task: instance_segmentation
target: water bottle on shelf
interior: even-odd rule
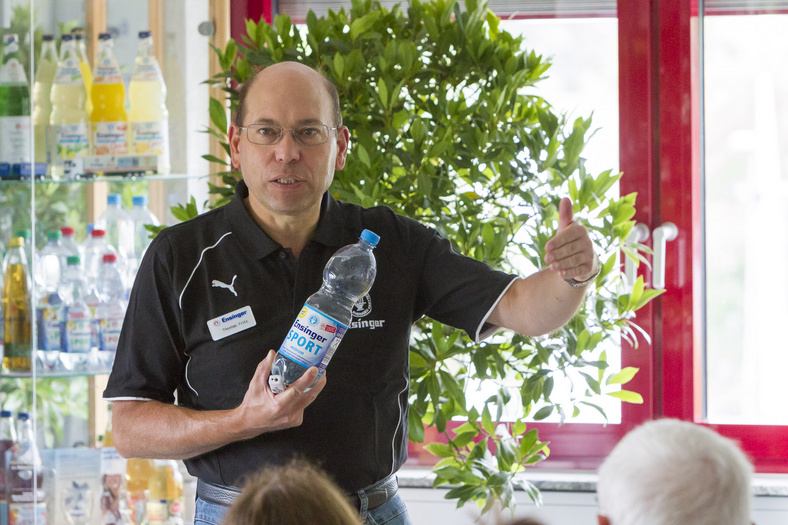
[[[65,34],[61,38],[61,55],[52,86],[51,95],[52,112],[50,118],[52,145],[51,151],[52,177],[58,179],[63,177],[65,161],[87,155],[89,150],[89,117],[86,109],[87,93],[79,63],[79,57],[73,35]]]
[[[84,255],[82,251],[82,246],[76,241],[74,228],[69,226],[65,226],[60,228],[62,236],[61,243],[67,258],[68,255],[78,255],[81,257]],[[66,260],[64,257],[62,264],[62,268],[65,268]]]
[[[8,410],[2,410],[0,413],[0,518],[3,524],[7,523],[8,510],[6,496],[6,485],[5,472],[7,467],[6,460],[6,451],[14,447],[17,442],[16,430],[12,412]]]
[[[29,414],[25,412],[18,412],[17,417],[17,442],[11,449],[9,462],[6,471],[6,489],[9,519],[10,524],[23,524],[46,523],[46,496],[44,488],[44,473]]]
[[[41,52],[37,67],[33,89],[33,118],[35,149],[35,163],[50,163],[49,152],[49,147],[51,140],[48,133],[52,106],[50,96],[52,86],[57,68],[58,59],[54,36],[46,33],[42,38],[42,45]]]
[[[63,302],[59,291],[60,283],[65,266],[66,259],[65,250],[60,242],[62,234],[59,230],[47,231],[47,244],[39,251],[37,267],[37,285],[39,292],[38,303],[36,308],[38,339],[37,362],[41,370],[54,370],[58,367],[61,339],[61,318]]]
[[[116,262],[116,255],[105,253],[98,280],[98,290],[100,301],[97,311],[97,316],[99,325],[98,366],[105,371],[111,369],[118,343],[126,308],[126,290],[121,273]]]
[[[129,270],[129,277],[127,281],[130,287],[133,281],[142,258],[147,248],[151,241],[150,233],[144,226],[149,225],[159,226],[160,223],[156,215],[151,212],[147,205],[149,197],[140,195],[132,197],[132,209],[129,211],[128,216],[132,223],[133,237],[133,248],[128,262]]]
[[[32,284],[26,251],[24,237],[16,236],[9,240],[9,248],[3,261],[3,276],[2,307],[4,314],[4,343],[3,370],[28,372],[31,368],[31,352],[32,348],[31,333],[31,300]]]
[[[83,266],[86,280],[89,282],[96,282],[98,277],[98,272],[105,253],[112,253],[118,255],[117,250],[106,242],[106,232],[102,229],[94,227],[84,245],[84,262]]]
[[[339,249],[328,261],[323,272],[323,284],[319,290],[308,298],[278,351],[269,378],[269,386],[275,394],[281,393],[310,367],[317,365],[320,377],[329,363],[352,319],[352,307],[371,289],[376,273],[376,263],[373,251],[379,240],[379,235],[364,229],[358,242]]]
[[[113,248],[118,258],[118,265],[124,273],[127,271],[128,263],[133,253],[133,226],[128,214],[122,207],[122,198],[120,194],[109,194],[107,197],[107,207],[95,224],[95,228],[104,230],[107,244]],[[99,267],[102,259],[98,257],[96,269]]]
[[[0,162],[11,163],[30,162],[30,153],[31,149],[30,136],[31,117],[30,112],[30,94],[27,82],[27,76],[20,60],[19,42],[17,34],[6,34],[3,38],[3,54],[0,66]]]
[[[92,111],[90,116],[91,124],[91,142],[94,155],[125,155],[128,151],[128,119],[125,107],[125,88],[115,54],[113,41],[110,33],[100,33],[99,38],[99,46],[91,92]]]
[[[64,303],[62,318],[61,332],[62,336],[60,357],[63,367],[68,371],[75,371],[86,372],[93,369],[93,361],[91,354],[92,324],[93,320],[90,308],[85,300],[86,288],[80,267],[80,261],[78,256],[69,256],[67,260],[67,268],[61,286],[61,293]]]
[[[129,85],[129,96],[130,152],[138,154],[156,154],[158,158],[158,173],[168,173],[170,168],[169,155],[168,112],[165,104],[167,91],[160,68],[154,53],[151,31],[139,31],[138,36],[138,45],[133,72]]]

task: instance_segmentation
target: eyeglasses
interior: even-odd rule
[[[337,130],[337,127],[331,128],[323,124],[312,124],[290,128],[284,128],[280,126],[271,124],[254,124],[244,127],[239,127],[239,129],[247,131],[247,137],[250,142],[260,145],[274,145],[280,142],[284,136],[286,130],[291,132],[293,138],[298,144],[306,146],[315,146],[327,142],[329,136],[329,132]]]

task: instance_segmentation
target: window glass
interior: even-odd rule
[[[788,277],[781,267],[788,258],[788,237],[785,233],[788,211],[785,205],[788,150],[788,73],[782,66],[788,53],[788,14],[747,15],[704,16],[703,61],[705,120],[705,193],[707,416],[712,423],[785,424],[788,420],[788,408],[783,401],[788,393],[784,372],[788,367],[788,356],[777,330],[788,317]]]

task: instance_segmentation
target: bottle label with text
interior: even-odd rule
[[[338,345],[347,329],[345,325],[327,316],[308,305],[304,305],[279,350],[284,356],[306,368],[317,366],[321,374],[325,370],[324,357],[329,350]]]

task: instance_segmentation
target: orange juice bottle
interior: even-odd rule
[[[114,53],[114,45],[110,33],[101,33],[99,37],[99,48],[91,92],[92,110],[90,119],[91,123],[91,142],[94,155],[125,155],[128,151],[128,120],[125,108],[125,88],[116,57]]]

